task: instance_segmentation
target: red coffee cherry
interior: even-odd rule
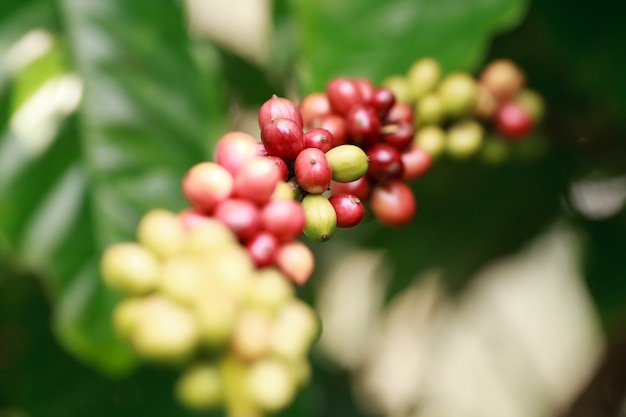
[[[415,135],[415,129],[412,123],[408,123],[403,121],[396,123],[383,126],[381,130],[382,134],[382,140],[386,143],[391,145],[399,150],[404,150],[412,142]]]
[[[303,119],[300,110],[296,104],[289,99],[278,97],[277,95],[273,95],[270,99],[265,102],[260,108],[258,114],[258,123],[260,130],[268,122],[273,119],[283,118],[293,120],[302,130],[303,126]]]
[[[391,108],[387,114],[386,118],[384,119],[384,123],[387,124],[399,123],[400,122],[413,123],[414,116],[414,112],[413,108],[410,104],[402,102],[396,102]]]
[[[328,151],[334,147],[332,133],[325,129],[321,128],[313,128],[304,133],[305,148],[318,148],[324,152]]]
[[[515,102],[507,102],[499,107],[495,116],[495,120],[496,130],[507,139],[514,140],[519,140],[528,134],[532,128],[533,124],[531,116],[525,109]]]
[[[337,215],[337,227],[343,228],[347,228],[355,226],[362,220],[365,211],[362,203],[360,199],[354,195],[348,194],[337,194],[331,196],[328,200],[332,205]]]
[[[277,156],[271,155],[272,156],[267,156],[267,160],[268,159],[272,162],[279,173],[279,178],[283,181],[287,181],[289,176],[289,169],[285,161],[281,158]]]
[[[365,176],[351,182],[346,183],[334,182],[336,181],[331,182],[331,195],[346,194],[350,194],[355,196],[362,201],[368,201],[370,195],[371,185],[370,179]]]
[[[381,119],[385,120],[390,110],[394,106],[396,99],[392,91],[385,87],[379,87],[374,90],[371,98],[368,103],[374,107],[377,111]]]
[[[260,210],[255,204],[248,200],[232,198],[224,201],[218,204],[213,213],[214,217],[226,224],[238,237],[241,241],[245,241],[252,237],[259,229],[260,225]]]
[[[395,180],[378,185],[374,187],[370,201],[372,210],[377,218],[383,223],[389,226],[402,226],[410,222],[414,215],[416,210],[416,202],[412,191],[406,183],[400,180]]]
[[[313,127],[316,127],[325,129],[331,133],[333,137],[333,146],[338,146],[347,143],[347,131],[345,119],[341,116],[334,114],[327,114],[316,119],[313,123]]]
[[[354,105],[363,103],[363,98],[359,86],[353,80],[343,77],[339,77],[331,80],[326,87],[326,92],[332,111],[340,115],[345,115]]]
[[[254,263],[257,268],[260,268],[272,265],[279,246],[279,242],[276,236],[269,232],[261,231],[252,236],[246,243],[245,247]]]
[[[400,151],[388,144],[384,143],[379,143],[366,150],[366,153],[369,158],[369,164],[367,174],[370,178],[379,181],[402,178],[404,168],[403,165]]]
[[[329,114],[332,112],[328,98],[325,93],[315,92],[307,95],[303,98],[300,104],[300,109],[304,124],[304,126],[312,127],[314,121],[320,117]]]
[[[294,166],[295,176],[300,186],[306,191],[313,194],[319,194],[325,191],[329,188],[332,177],[332,172],[324,152],[316,148],[307,148],[301,152],[296,159]]]
[[[372,82],[368,79],[364,77],[358,77],[353,80],[357,86],[361,94],[362,102],[366,103],[370,102],[373,96],[375,88]]]
[[[259,150],[256,139],[247,133],[241,132],[229,132],[221,137],[217,142],[214,153],[214,158],[215,162],[223,167],[227,170],[234,176],[242,165],[248,160],[258,156]]]
[[[363,147],[367,147],[379,141],[380,135],[381,121],[376,110],[373,106],[365,104],[360,104],[352,107],[347,113],[345,117],[347,133],[350,140],[355,143]]]
[[[261,211],[261,228],[273,234],[282,242],[286,242],[295,239],[301,234],[306,222],[304,212],[300,203],[294,200],[272,200],[263,207]]]
[[[412,143],[407,149],[401,152],[401,157],[403,164],[404,170],[402,179],[406,181],[415,179],[423,175],[430,167],[432,163],[432,157],[427,151]]]
[[[244,164],[238,172],[234,180],[234,195],[240,198],[249,200],[261,205],[265,204],[270,198],[280,178],[281,174],[274,162],[266,157],[255,157]]]
[[[201,162],[191,167],[185,175],[182,181],[182,192],[193,207],[204,212],[209,213],[215,208],[218,203],[230,197],[232,193],[234,180],[231,174],[223,167],[213,162]]]
[[[280,118],[269,120],[264,126],[261,131],[261,138],[264,145],[270,155],[277,156],[286,160],[294,160],[297,156],[304,148],[304,142],[302,129],[297,123],[290,119]]]

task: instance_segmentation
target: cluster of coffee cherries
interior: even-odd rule
[[[309,377],[308,351],[320,331],[319,321],[313,309],[295,296],[293,282],[309,272],[313,262],[301,242],[284,240],[272,266],[261,266],[254,250],[242,245],[240,235],[215,216],[209,216],[194,209],[174,213],[161,209],[155,209],[144,215],[138,225],[136,241],[110,245],[101,258],[101,274],[105,283],[122,294],[123,298],[114,309],[113,324],[120,337],[127,342],[140,358],[182,370],[174,390],[176,396],[183,406],[196,410],[224,408],[233,416],[260,416],[280,410],[291,403],[299,387],[306,383]]]
[[[429,153],[415,143],[415,131],[412,108],[408,104],[398,102],[393,92],[388,88],[374,85],[370,80],[363,78],[336,77],[327,84],[324,92],[313,92],[303,97],[300,104],[300,109],[304,125],[310,131],[323,129],[331,133],[334,147],[352,146],[363,150],[369,162],[362,176],[349,182],[333,178],[330,187],[330,200],[346,194],[355,196],[361,201],[368,202],[375,217],[384,224],[390,226],[401,226],[406,224],[413,218],[417,206],[413,191],[406,183],[423,175],[431,165],[432,159]]]
[[[486,162],[502,163],[514,149],[541,149],[544,144],[538,143],[532,133],[541,121],[544,111],[543,99],[537,92],[526,87],[526,76],[522,69],[510,60],[504,59],[495,60],[486,65],[476,78],[466,72],[457,71],[443,76],[439,62],[432,58],[423,58],[416,61],[405,74],[388,77],[383,84],[393,91],[400,101],[410,105],[415,115],[416,143],[434,157],[444,151],[458,159],[480,154]]]

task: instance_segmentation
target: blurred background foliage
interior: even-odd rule
[[[543,93],[550,108],[543,133],[551,146],[547,156],[533,163],[510,162],[499,167],[487,166],[478,161],[437,160],[431,172],[414,184],[420,212],[406,228],[389,230],[372,221],[337,235],[336,242],[314,247],[319,267],[314,281],[329,271],[334,252],[353,247],[383,251],[387,266],[384,283],[377,286],[383,305],[410,290],[426,272],[436,268],[443,293],[451,303],[462,302],[487,264],[518,252],[559,223],[575,234],[578,245],[573,259],[601,331],[598,364],[584,365],[589,373],[558,408],[540,407],[541,415],[584,415],[619,415],[626,391],[625,329],[626,325],[626,128],[626,82],[622,76],[624,31],[618,2],[572,2],[509,0],[352,0],[198,1],[8,0],[0,3],[0,416],[182,416],[191,414],[177,406],[171,395],[172,370],[139,366],[130,351],[114,337],[110,324],[111,308],[118,299],[98,281],[97,263],[104,247],[113,242],[132,239],[137,221],[150,207],[185,208],[179,184],[183,174],[194,163],[211,158],[212,146],[221,133],[237,128],[258,135],[247,121],[273,92],[297,100],[308,92],[320,91],[333,75],[364,76],[379,84],[388,75],[404,73],[415,60],[428,55],[439,59],[445,71],[464,70],[475,73],[492,58],[508,57],[525,69],[531,87]],[[385,409],[366,406],[357,398],[353,368],[339,366],[323,352],[314,355],[314,379],[284,416],[385,415]],[[301,296],[316,305],[319,284],[302,287]],[[596,394],[609,386],[610,397]]]

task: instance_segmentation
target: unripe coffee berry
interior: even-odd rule
[[[303,198],[302,205],[305,214],[306,222],[304,233],[309,239],[319,242],[326,242],[334,235],[337,224],[337,217],[333,207],[326,197],[318,194],[309,194]]]
[[[352,182],[362,177],[367,172],[368,166],[368,157],[364,151],[360,147],[353,145],[346,144],[335,147],[326,153],[326,158],[331,168],[333,181],[342,182]]]

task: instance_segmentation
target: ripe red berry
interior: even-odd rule
[[[346,194],[350,194],[355,196],[362,201],[367,201],[370,195],[371,186],[370,179],[364,176],[352,182],[342,183],[333,181],[331,184],[331,195]]]
[[[376,110],[373,106],[365,104],[360,104],[352,107],[347,113],[345,117],[347,133],[350,140],[355,143],[363,147],[367,147],[379,141],[381,135],[380,131],[381,125],[381,121]]]
[[[382,140],[386,143],[391,145],[399,150],[404,150],[412,142],[415,135],[415,129],[412,123],[408,123],[402,121],[397,123],[384,126],[381,130],[382,134]]]
[[[352,227],[358,224],[362,219],[364,215],[364,206],[359,198],[350,194],[337,194],[330,197],[329,201],[332,205],[337,215],[337,227],[344,228]]]
[[[255,157],[244,164],[238,172],[234,179],[234,195],[240,198],[249,200],[261,205],[265,204],[270,198],[280,178],[280,173],[273,161],[265,157]]]
[[[258,156],[259,149],[255,138],[248,134],[243,132],[229,132],[221,137],[217,142],[214,153],[214,159],[216,163],[222,166],[234,176],[242,165],[248,160]]]
[[[301,113],[297,105],[289,99],[278,97],[277,95],[273,95],[270,99],[265,102],[260,108],[258,114],[258,121],[259,127],[261,130],[266,123],[273,119],[283,118],[292,120],[302,129],[303,125],[303,121]]]
[[[304,142],[302,129],[297,123],[290,119],[280,118],[269,120],[264,126],[261,131],[261,138],[263,143],[269,154],[280,157],[286,160],[294,160],[297,156],[304,148]]]
[[[395,97],[392,91],[385,87],[377,87],[373,92],[373,94],[368,103],[374,107],[377,111],[381,119],[384,120],[386,119],[388,113],[395,103],[396,101]]]
[[[400,180],[394,180],[374,187],[370,201],[372,210],[376,217],[383,223],[389,226],[401,226],[410,222],[414,215],[416,210],[416,202],[412,191],[406,183]]]
[[[324,152],[328,151],[334,147],[332,133],[325,129],[321,128],[313,128],[304,133],[305,148],[318,148]]]
[[[260,210],[255,204],[247,200],[232,198],[224,201],[218,204],[213,213],[214,217],[221,221],[225,224],[237,235],[240,240],[245,241],[253,236],[259,230],[260,224]]]
[[[300,203],[294,200],[272,200],[263,207],[261,211],[261,228],[275,235],[280,241],[284,242],[292,240],[300,235],[306,223],[304,212]]]
[[[289,177],[289,169],[285,161],[281,158],[280,157],[271,155],[272,156],[267,156],[267,160],[268,158],[274,165],[276,169],[279,173],[279,178],[283,181],[287,181]]]
[[[385,143],[379,143],[366,150],[366,153],[369,158],[369,164],[367,174],[370,178],[379,181],[402,178],[404,169],[400,152],[394,147]]]
[[[326,93],[332,110],[339,115],[346,115],[349,110],[355,105],[363,102],[363,98],[359,86],[353,80],[343,77],[338,77],[331,80],[326,87]]]
[[[385,124],[389,124],[396,123],[400,122],[413,123],[414,115],[414,111],[412,106],[407,103],[401,102],[395,102],[387,114],[386,118],[384,120]]]
[[[341,116],[334,114],[327,114],[316,119],[313,123],[313,127],[322,128],[328,130],[332,134],[333,138],[333,146],[338,146],[347,143],[347,132],[345,119]]]
[[[513,102],[507,102],[500,106],[496,112],[495,119],[496,128],[499,133],[506,138],[512,140],[518,140],[524,137],[531,130],[533,123],[532,119],[529,113],[517,103]]]
[[[195,165],[190,168],[185,175],[182,181],[182,192],[193,207],[204,212],[209,213],[214,209],[217,204],[231,196],[234,182],[232,175],[223,167],[213,162],[203,162]]]
[[[312,252],[305,244],[297,240],[282,244],[279,248],[276,254],[274,262],[281,272],[287,276],[291,281],[298,285],[302,285],[306,283],[313,273],[315,265],[315,260]]]
[[[307,95],[303,98],[299,106],[303,120],[305,126],[311,127],[314,121],[320,117],[329,114],[332,112],[328,98],[325,93],[315,92]]]
[[[357,86],[361,94],[362,102],[366,103],[370,102],[373,96],[375,88],[373,84],[369,79],[362,77],[358,77],[353,80]]]
[[[262,231],[257,233],[247,241],[245,246],[256,267],[259,268],[265,267],[273,264],[276,253],[279,246],[279,240],[271,233]]]
[[[401,152],[401,158],[403,163],[404,171],[402,179],[406,181],[415,179],[423,175],[430,167],[432,163],[432,157],[427,151],[412,143],[407,149]]]
[[[319,194],[325,191],[329,188],[332,177],[332,172],[324,152],[316,148],[307,148],[301,152],[296,159],[294,166],[295,176],[300,186],[306,191],[313,194]]]

